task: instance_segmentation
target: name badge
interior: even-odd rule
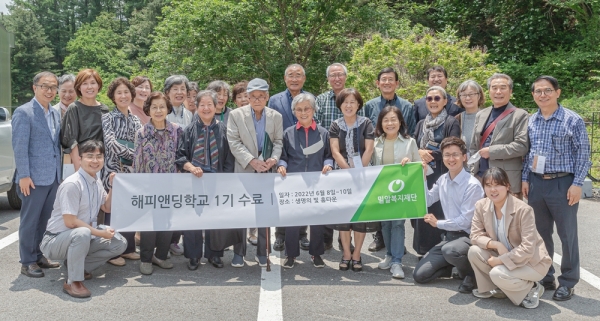
[[[349,163],[349,166],[352,168],[363,168],[362,160],[359,154],[358,156],[353,156],[348,159]]]
[[[535,155],[533,161],[532,167],[532,171],[539,174],[544,174],[544,172],[546,157],[541,155]]]

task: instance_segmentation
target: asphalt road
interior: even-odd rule
[[[94,279],[84,282],[93,294],[89,299],[75,299],[62,292],[66,268],[46,270],[46,278],[32,279],[20,274],[18,243],[13,243],[0,250],[0,320],[15,320],[58,318],[66,320],[135,319],[159,320],[192,318],[203,320],[277,320],[278,310],[284,320],[480,320],[508,319],[527,320],[600,320],[600,290],[582,280],[576,287],[576,295],[572,300],[559,303],[551,299],[552,292],[545,292],[537,309],[529,310],[512,305],[508,299],[503,300],[493,299],[481,300],[469,295],[456,292],[460,281],[452,279],[440,279],[428,285],[414,285],[412,271],[417,262],[412,246],[412,228],[407,224],[406,244],[409,252],[403,260],[406,277],[403,281],[392,279],[389,271],[377,270],[377,264],[384,255],[384,251],[373,253],[366,250],[372,238],[368,236],[361,253],[365,267],[364,272],[338,271],[337,265],[341,255],[336,246],[323,256],[326,264],[324,270],[312,267],[308,253],[303,251],[295,268],[289,270],[274,268],[272,272],[263,272],[254,261],[255,248],[249,245],[245,268],[237,269],[229,266],[232,256],[231,250],[225,252],[225,268],[217,269],[205,263],[196,271],[188,271],[184,257],[172,257],[175,267],[171,270],[162,270],[156,267],[153,276],[142,276],[139,272],[139,261],[127,261],[125,268],[106,265],[93,272]],[[598,229],[600,225],[600,202],[582,200],[579,212],[579,235],[582,267],[597,277],[600,276],[600,259],[597,254]],[[5,194],[0,194],[0,241],[18,230],[19,220],[18,211],[10,210]],[[261,283],[265,297],[261,300]],[[562,253],[558,244],[557,253]],[[280,274],[280,286],[277,278]]]

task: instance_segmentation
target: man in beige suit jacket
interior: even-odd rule
[[[471,156],[478,152],[482,158],[472,166],[470,170],[473,175],[480,178],[487,168],[496,167],[504,169],[508,175],[512,193],[521,199],[521,174],[523,166],[523,157],[527,154],[529,147],[527,128],[528,124],[528,112],[513,106],[510,102],[513,85],[513,81],[508,75],[496,73],[488,79],[488,87],[493,106],[489,107],[478,112],[476,116],[475,127],[469,150]],[[479,147],[483,134],[490,124],[506,110],[512,108],[516,109],[497,123],[493,131],[488,137],[482,148]]]
[[[234,173],[258,173],[267,172],[276,165],[280,158],[283,145],[283,126],[282,115],[278,112],[266,107],[269,96],[268,92],[269,86],[265,80],[257,78],[249,82],[247,88],[250,104],[233,110],[229,116],[227,127],[227,136],[231,151],[235,158],[235,164]],[[267,261],[266,240],[266,228],[258,229],[257,257],[260,266],[266,266]],[[263,159],[262,152],[265,135],[266,133],[274,145],[270,157]]]

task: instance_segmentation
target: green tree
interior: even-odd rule
[[[123,48],[125,44],[126,38],[122,33],[121,21],[110,13],[101,13],[94,22],[84,25],[75,33],[75,37],[68,42],[67,47],[68,55],[64,61],[64,66],[67,71],[77,73],[80,69],[89,68],[94,68],[102,71],[108,75],[115,76],[119,75],[129,77],[131,73],[131,65]]]
[[[400,84],[396,94],[411,101],[423,97],[428,86],[426,76],[427,69],[434,65],[443,65],[448,73],[448,93],[454,94],[459,84],[468,79],[473,79],[484,86],[486,79],[499,69],[493,64],[486,64],[487,54],[479,48],[471,49],[467,38],[458,39],[451,34],[446,33],[437,35],[427,33],[423,34],[414,34],[402,39],[390,39],[375,35],[360,48],[355,51],[348,66],[350,73],[348,79],[349,85],[354,86],[367,100],[379,95],[375,81],[380,70],[386,67],[392,67],[398,72]]]
[[[3,23],[8,31],[14,34],[15,45],[11,55],[12,98],[15,105],[20,105],[28,101],[34,96],[32,88],[32,81],[35,74],[47,70],[52,71],[56,64],[52,60],[52,53],[47,38],[41,25],[33,13],[29,10],[18,5],[8,5],[10,15],[3,17]]]
[[[384,32],[399,37],[408,27],[408,22],[396,19],[383,1],[325,0],[291,0],[237,1],[209,0],[205,1],[179,0],[164,8],[164,18],[155,29],[156,34],[148,58],[154,75],[159,79],[174,73],[182,73],[204,85],[215,78],[232,82],[259,77],[265,78],[272,86],[273,93],[284,89],[283,72],[288,63],[301,63],[308,73],[305,89],[317,93],[325,89],[326,81],[324,74],[327,65],[335,61],[346,61],[350,58],[352,49],[359,45],[373,32]]]

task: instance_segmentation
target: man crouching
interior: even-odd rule
[[[92,278],[91,271],[106,263],[110,259],[123,253],[127,245],[127,241],[110,227],[97,225],[97,216],[100,209],[106,212],[111,212],[111,202],[112,190],[106,193],[97,174],[104,167],[104,147],[101,141],[89,140],[79,145],[79,154],[81,158],[81,166],[78,171],[64,180],[58,189],[52,213],[47,225],[46,231],[40,245],[41,250],[46,257],[56,260],[63,260],[68,272],[67,279],[63,286],[63,291],[73,297],[80,298],[90,297],[91,293],[83,284],[84,279],[88,280]],[[109,178],[111,187],[114,173]]]

